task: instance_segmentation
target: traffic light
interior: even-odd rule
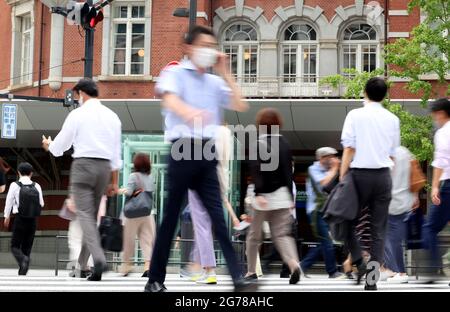
[[[65,92],[65,96],[63,106],[65,107],[69,107],[74,105],[74,102],[73,91],[69,89],[68,88]]]
[[[103,20],[103,14],[101,10],[97,11],[98,10],[94,7],[90,7],[87,3],[84,3],[83,7],[80,12],[80,16],[81,26],[86,29],[91,28],[95,28],[95,27],[99,22]]]

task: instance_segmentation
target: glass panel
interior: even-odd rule
[[[305,24],[296,24],[289,26],[286,30],[284,34],[284,40],[316,40],[316,33],[314,29],[310,26]]]
[[[144,48],[144,35],[133,35],[132,38],[132,48]]]
[[[143,73],[143,64],[140,63],[134,64],[132,62],[131,67],[131,74],[134,75],[142,75]]]
[[[357,45],[344,45],[343,48],[343,69],[356,68],[356,59]]]
[[[21,18],[21,31],[22,33],[26,31],[31,29],[31,17],[28,15]]]
[[[132,6],[132,18],[144,18],[145,16],[145,6]]]
[[[117,18],[127,18],[128,7],[126,6],[117,6],[114,11],[114,17]]]
[[[126,35],[116,35],[115,38],[115,43],[114,47],[117,48],[126,48]]]
[[[251,25],[247,24],[236,24],[231,26],[226,30],[225,35],[225,41],[257,41],[257,33],[256,31]]]
[[[235,76],[237,76],[238,58],[238,46],[225,46],[224,49],[224,53],[228,55],[230,60],[230,69],[231,73]]]
[[[116,75],[124,75],[125,73],[125,64],[114,64],[113,74]]]
[[[125,62],[126,54],[126,50],[124,49],[115,49],[114,54],[114,63],[123,63]]]
[[[145,24],[141,24],[133,23],[132,26],[132,33],[135,34],[144,34],[145,32]]]
[[[284,60],[284,82],[295,82],[297,73],[297,46],[287,46],[285,47],[284,48],[284,56],[283,54]]]
[[[116,33],[121,33],[126,34],[126,30],[127,26],[126,24],[116,24]]]
[[[346,28],[344,32],[344,40],[376,40],[376,33],[375,29],[371,26],[366,24],[353,24]]]

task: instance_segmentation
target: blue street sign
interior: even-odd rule
[[[3,104],[2,107],[2,121],[1,134],[1,138],[8,139],[16,139],[17,123],[17,105],[15,104]]]

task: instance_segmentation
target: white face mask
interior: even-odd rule
[[[80,94],[78,102],[80,106],[84,104],[83,96],[81,95]]]
[[[218,54],[216,49],[210,48],[200,47],[202,48],[196,48],[194,52],[193,58],[192,60],[195,65],[203,69],[205,69],[213,66],[217,61],[217,56]]]

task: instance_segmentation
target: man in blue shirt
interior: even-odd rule
[[[329,235],[329,231],[328,224],[322,219],[323,215],[320,211],[324,202],[319,199],[324,198],[323,187],[339,177],[338,176],[340,161],[336,156],[337,152],[334,148],[328,147],[321,147],[316,152],[317,161],[308,168],[308,178],[306,188],[308,196],[307,203],[307,212],[311,225],[320,245],[315,248],[309,250],[306,256],[302,259],[301,264],[302,271],[305,272],[312,266],[322,252],[324,258],[327,272],[330,278],[338,278],[343,275],[337,271],[335,252],[332,240]]]
[[[219,183],[217,175],[217,159],[209,154],[215,154],[213,141],[217,127],[221,124],[223,107],[240,112],[248,109],[247,103],[242,100],[241,94],[226,61],[226,56],[217,50],[217,41],[211,29],[196,25],[185,38],[185,50],[188,58],[179,65],[170,67],[162,73],[156,86],[156,92],[162,98],[163,112],[165,119],[165,139],[173,143],[168,162],[168,198],[163,219],[158,234],[152,257],[149,278],[145,291],[150,292],[166,292],[164,284],[170,249],[183,199],[189,189],[196,191],[209,214],[214,225],[215,235],[222,248],[236,291],[251,291],[255,289],[255,284],[244,280],[233,247],[229,238],[224,216]],[[210,68],[214,69],[218,76],[207,73]]]

